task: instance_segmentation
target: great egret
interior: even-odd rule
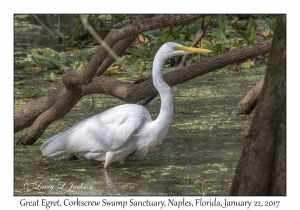
[[[190,53],[195,53],[212,52],[209,50],[190,47],[186,47],[176,43],[168,42],[160,47],[154,58],[152,74],[154,87],[158,90],[161,100],[161,105],[159,114],[156,120],[152,120],[148,111],[142,106],[135,104],[126,104],[115,107],[94,116],[88,118],[80,122],[66,131],[57,134],[43,143],[40,149],[44,156],[53,156],[63,152],[76,153],[81,153],[86,159],[93,159],[101,161],[105,161],[104,168],[110,163],[118,160],[120,164],[124,163],[127,156],[135,152],[140,155],[145,155],[163,141],[170,127],[173,113],[173,101],[171,89],[164,81],[162,75],[162,71],[163,65],[166,59],[173,56],[182,55]]]

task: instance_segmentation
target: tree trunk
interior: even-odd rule
[[[262,78],[246,95],[238,105],[233,111],[231,111],[230,115],[235,115],[233,116],[242,115],[247,115],[251,113],[255,108],[258,102],[258,99],[263,88],[264,82],[264,78]]]
[[[276,25],[275,33],[274,37],[265,79],[265,84],[262,91],[255,114],[252,121],[251,127],[245,141],[241,157],[238,163],[232,184],[230,195],[257,195],[286,195],[286,15],[278,15]]]

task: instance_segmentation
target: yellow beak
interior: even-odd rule
[[[175,49],[173,50],[182,50],[186,52],[193,53],[208,53],[213,51],[201,48],[190,47],[182,46],[177,46],[173,48]]]

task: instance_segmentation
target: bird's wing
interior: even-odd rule
[[[71,128],[52,137],[41,146],[41,151],[47,155],[51,155],[61,152],[59,151],[74,152],[82,152],[86,151],[95,152],[103,152],[112,151],[134,142],[128,141],[135,137],[133,134],[138,131],[143,124],[151,119],[148,111],[140,106],[132,104],[126,104],[108,110],[102,113],[83,120]]]

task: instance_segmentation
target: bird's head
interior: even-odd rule
[[[167,42],[169,43],[166,43],[158,50],[162,52],[162,54],[166,55],[166,59],[167,58],[174,56],[183,55],[191,53],[208,53],[212,51],[206,49],[193,47],[189,47],[181,45],[177,43],[171,42]]]

